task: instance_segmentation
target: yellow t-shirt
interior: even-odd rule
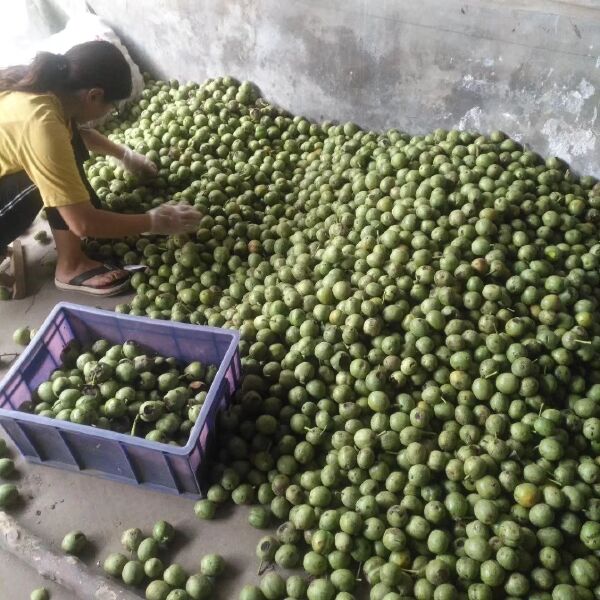
[[[35,94],[11,91],[0,92],[0,177],[20,171],[25,171],[31,180],[39,189],[44,205],[48,207],[59,207],[89,201],[89,194],[79,174],[71,141],[72,131],[57,97],[52,94]]]

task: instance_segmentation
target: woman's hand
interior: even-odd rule
[[[126,169],[139,176],[151,177],[155,177],[158,172],[156,165],[144,155],[135,152],[126,146],[122,146],[123,150],[121,161]]]
[[[149,233],[167,235],[183,233],[192,233],[197,229],[202,216],[194,207],[184,204],[171,205],[169,204],[164,204],[147,212],[151,218],[151,227]]]

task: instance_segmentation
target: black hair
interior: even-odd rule
[[[0,71],[0,91],[21,91],[35,93],[57,93],[72,92],[83,89],[99,88],[103,90],[105,102],[113,102],[127,98],[131,94],[132,84],[130,68],[121,51],[112,43],[105,41],[91,41],[74,46],[64,54],[55,54],[41,51],[29,65],[10,67]]]

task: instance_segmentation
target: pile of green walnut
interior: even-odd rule
[[[0,510],[5,510],[14,507],[20,500],[20,494],[17,486],[9,481],[15,474],[15,466],[14,462],[10,457],[10,453],[8,448],[4,439],[0,438]]]
[[[172,542],[176,534],[174,527],[166,521],[158,521],[153,528],[151,536],[146,537],[140,529],[134,528],[124,531],[121,537],[121,543],[127,554],[119,553],[111,553],[103,560],[103,570],[113,577],[122,579],[125,584],[136,587],[145,587],[145,600],[213,600],[216,588],[216,579],[221,576],[226,566],[223,557],[217,554],[204,555],[200,561],[198,572],[190,575],[179,563],[166,564],[159,556]]]
[[[353,124],[312,123],[267,104],[251,85],[220,77],[202,84],[149,81],[140,101],[106,128],[112,138],[146,154],[159,165],[159,178],[144,185],[103,159],[91,159],[87,172],[107,207],[136,212],[168,200],[194,204],[204,215],[196,235],[89,243],[89,250],[104,258],[147,265],[147,272],[134,274],[135,298],[117,307],[118,312],[240,329],[244,379],[229,410],[220,416],[219,461],[212,469],[212,486],[195,511],[208,519],[224,501],[251,504],[253,525],[283,524],[258,547],[258,560],[286,567],[302,566],[314,579],[308,586],[269,571],[259,586],[247,585],[240,600],[296,598],[343,600],[355,599],[356,573],[368,584],[371,600],[571,600],[600,598],[600,240],[598,234],[600,200],[591,177],[577,177],[559,158],[544,159],[503,134],[437,130],[427,135],[365,131]]]
[[[175,358],[158,356],[134,341],[127,341],[122,344],[114,344],[103,338],[83,347],[74,339],[61,352],[62,365],[52,373],[49,380],[41,383],[35,391],[30,402],[25,403],[20,409],[42,416],[138,436],[152,441],[184,446],[199,415],[211,384],[217,372],[217,367],[196,361],[183,366]]]

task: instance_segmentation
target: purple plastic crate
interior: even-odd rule
[[[239,335],[236,331],[131,316],[69,303],[58,303],[34,338],[0,383],[0,423],[21,453],[28,461],[86,473],[153,489],[197,498],[202,495],[207,454],[214,432],[217,412],[228,405],[241,377],[241,363],[238,349]],[[154,442],[128,435],[48,418],[18,411],[18,406],[31,398],[31,392],[59,366],[61,350],[73,338],[85,344],[102,337],[116,344],[132,339],[165,356],[173,356],[184,362],[200,361],[220,366],[185,448]]]

